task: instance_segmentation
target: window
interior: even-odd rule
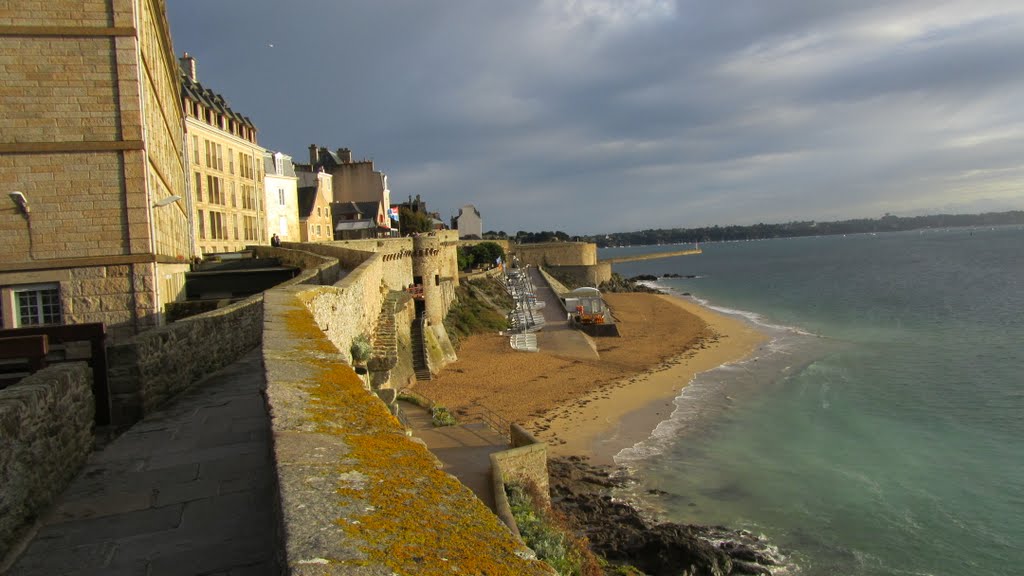
[[[197,135],[192,135],[192,160],[194,164],[199,164],[199,140]]]
[[[215,157],[216,169],[223,171],[223,164],[222,147],[220,144],[216,144]]]
[[[239,238],[238,214],[234,214],[233,217],[234,239],[236,240],[240,239]]]
[[[285,192],[283,188],[279,188],[278,191],[279,205],[284,206],[286,202],[285,201]]]
[[[12,288],[15,299],[17,326],[21,327],[62,323],[59,284],[38,284]]]
[[[195,183],[195,190],[196,198],[199,202],[203,200],[202,185],[202,177],[200,172],[194,173]]]
[[[209,168],[212,166],[212,156],[211,151],[212,147],[210,141],[204,139],[205,151],[206,163],[206,167]]]
[[[321,234],[321,225],[318,224],[316,227],[316,234],[318,238]]]
[[[198,215],[197,219],[198,227],[198,234],[200,239],[205,239],[205,232],[204,215],[203,210],[198,210]]]
[[[229,146],[227,155],[228,159],[229,167],[229,173],[234,175],[234,156],[233,151]]]
[[[278,175],[283,175],[283,156],[279,153],[275,155],[275,173]]]
[[[237,199],[235,186],[235,182],[231,180],[230,185],[231,204],[233,208],[237,207]]]

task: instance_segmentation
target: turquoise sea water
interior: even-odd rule
[[[704,255],[615,265],[621,275],[678,273],[698,278],[659,280],[658,285],[677,293],[688,292],[706,304],[757,323],[772,337],[750,360],[699,375],[676,402],[677,411],[644,442],[619,454],[615,460],[636,472],[635,494],[670,520],[743,527],[768,536],[789,553],[796,566],[788,572],[809,575],[923,575],[978,576],[1024,574],[1024,227],[807,238],[703,245]],[[680,248],[679,246],[606,249],[602,257]],[[653,487],[668,494],[650,497]]]

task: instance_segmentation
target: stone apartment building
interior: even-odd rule
[[[478,239],[482,238],[483,231],[482,226],[482,219],[479,211],[473,204],[467,204],[461,208],[458,215],[452,219],[452,227],[458,230],[458,234],[459,238],[474,237]]]
[[[333,202],[348,203],[378,202],[381,206],[381,214],[376,223],[377,229],[376,234],[380,236],[391,236],[392,220],[387,216],[391,207],[390,193],[386,174],[375,170],[372,160],[353,160],[351,149],[341,148],[334,152],[325,147],[319,147],[314,144],[309,147],[309,164],[296,164],[296,170],[300,172],[313,173],[323,170],[332,176]]]
[[[267,230],[268,239],[275,234],[283,241],[299,242],[301,237],[299,223],[297,184],[298,179],[295,173],[291,157],[279,152],[266,152],[263,157]]]
[[[332,175],[326,172],[321,171],[316,173],[304,172],[299,172],[298,205],[298,210],[300,237],[300,242],[328,242],[334,239],[331,206],[333,199]]]
[[[184,276],[191,253],[182,150],[182,121],[179,73],[167,22],[164,0],[124,0],[88,3],[54,0],[45,3],[0,1],[0,62],[4,77],[0,85],[0,276],[0,323],[3,327],[104,322],[113,341],[162,323],[163,304],[183,297]]]
[[[249,118],[231,109],[224,97],[203,86],[197,79],[195,59],[186,52],[181,59],[181,90],[185,122],[186,168],[188,172],[186,205],[195,219],[192,232],[197,254],[239,251],[251,244],[265,244],[269,242],[264,169],[265,150],[257,144],[257,130]]]

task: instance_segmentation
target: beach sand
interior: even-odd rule
[[[695,374],[750,355],[767,338],[741,321],[718,314],[687,300],[671,296],[640,293],[611,293],[603,295],[617,321],[620,337],[593,338],[601,359],[560,356],[543,352],[533,353],[511,351],[506,335],[476,335],[465,340],[458,351],[459,360],[445,368],[433,381],[415,383],[417,392],[457,412],[481,405],[508,421],[522,424],[540,440],[549,443],[549,456],[586,455],[594,464],[610,464],[617,451],[647,438],[659,422],[668,418],[673,409],[673,400]]]

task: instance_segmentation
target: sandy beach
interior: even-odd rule
[[[765,336],[739,320],[726,317],[684,299],[663,295],[636,293],[610,293],[604,295],[618,324],[620,337],[592,339],[601,359],[560,356],[543,352],[531,353],[511,351],[507,337],[496,335],[476,335],[463,342],[458,352],[459,360],[445,368],[435,380],[417,383],[414,390],[458,412],[478,403],[510,422],[519,422],[548,444],[550,456],[574,455],[587,456],[596,464],[610,464],[616,452],[648,437],[657,424],[671,414],[674,399],[695,374],[749,356],[765,340]]]

